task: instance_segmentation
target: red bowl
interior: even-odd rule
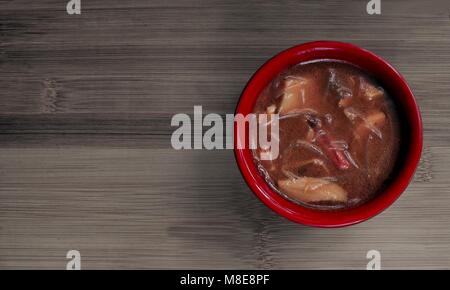
[[[423,140],[421,115],[413,94],[403,77],[387,62],[371,52],[348,43],[325,41],[317,41],[295,46],[280,53],[268,61],[256,72],[248,83],[241,96],[237,106],[235,114],[241,114],[245,116],[253,111],[256,100],[264,88],[282,71],[293,65],[303,62],[315,60],[331,60],[344,61],[358,67],[379,81],[390,94],[397,106],[402,122],[402,134],[401,155],[396,165],[395,175],[382,192],[373,199],[355,208],[332,211],[317,210],[305,207],[287,200],[271,188],[260,174],[253,160],[251,149],[237,149],[237,138],[235,126],[234,152],[240,170],[247,184],[261,201],[277,213],[295,222],[310,226],[321,227],[340,227],[352,225],[366,220],[378,214],[391,205],[407,187],[412,178],[420,160]]]

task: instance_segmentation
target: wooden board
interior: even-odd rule
[[[281,1],[197,0],[96,0],[82,1],[82,15],[67,15],[64,1],[0,0],[0,269],[65,269],[67,250],[80,250],[83,269],[153,269],[157,268],[216,269],[317,269],[332,268],[365,269],[367,250],[380,250],[383,268],[450,269],[450,98],[450,2],[444,0],[422,1],[416,0],[382,1],[382,15],[369,16],[366,12],[366,1],[319,1],[285,0]],[[304,227],[281,218],[262,205],[246,186],[235,164],[232,151],[174,151],[170,145],[170,117],[176,113],[193,113],[193,105],[202,105],[205,112],[232,113],[241,91],[252,74],[264,61],[285,48],[311,40],[337,40],[351,42],[373,51],[389,61],[404,75],[415,93],[423,115],[425,147],[420,166],[413,182],[405,193],[391,208],[372,220],[349,228],[327,230]]]

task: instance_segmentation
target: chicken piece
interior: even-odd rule
[[[292,76],[286,78],[284,82],[284,89],[282,99],[280,103],[278,112],[281,116],[285,115],[306,109],[318,107],[320,100],[319,88],[316,82],[311,77],[307,76],[299,77],[300,76],[292,77]]]
[[[381,111],[377,111],[370,113],[367,117],[363,118],[363,122],[360,123],[356,128],[354,134],[355,138],[360,139],[366,139],[371,132],[381,139],[382,138],[382,134],[381,133],[380,128],[382,128],[385,123],[386,119],[386,115]]]
[[[377,127],[379,128],[383,126],[385,122],[386,118],[386,115],[381,111],[377,111],[370,113],[366,118],[366,122],[371,126]]]
[[[353,123],[358,119],[358,118],[363,119],[363,117],[362,113],[352,107],[347,107],[349,108],[345,108],[343,111],[346,117]]]
[[[368,82],[365,78],[361,77],[360,80],[360,93],[363,98],[367,101],[372,101],[380,98],[384,96],[384,90],[380,87],[374,85]]]
[[[349,107],[352,103],[352,97],[344,97],[339,100],[338,105],[340,108],[344,108]]]
[[[285,81],[285,88],[283,94],[282,100],[280,104],[279,114],[284,115],[297,109],[301,107],[304,102],[305,91],[304,87],[308,81],[302,78],[298,78],[294,79],[289,79]]]
[[[300,177],[300,178],[284,180],[279,180],[278,183],[279,188],[287,195],[292,198],[299,201],[307,203],[316,202],[346,202],[348,198],[347,192],[340,186],[336,183],[320,178],[304,177]]]
[[[270,105],[266,108],[266,116],[262,115],[258,115],[258,120],[259,126],[267,127],[268,128],[265,128],[270,130],[273,118],[274,113],[275,114],[277,106],[274,104]]]
[[[274,114],[276,110],[276,105],[273,104],[269,106],[266,108],[266,113],[270,115],[270,114]]]
[[[386,119],[386,115],[381,111],[376,111],[372,112],[365,116],[360,112],[351,107],[344,109],[344,114],[352,123],[357,125],[357,126],[354,132],[355,138],[366,138],[369,132],[371,132],[381,139],[382,135],[380,129],[384,124]],[[361,121],[358,125],[357,121]]]
[[[315,135],[314,130],[310,127],[309,127],[305,137],[305,139],[308,143],[312,143],[314,139]]]

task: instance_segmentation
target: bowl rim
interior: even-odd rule
[[[387,61],[370,51],[349,43],[334,41],[314,41],[294,46],[278,53],[260,66],[247,83],[241,94],[236,107],[235,114],[250,114],[249,108],[253,109],[254,103],[262,90],[278,73],[292,65],[303,62],[318,60],[343,60],[335,57],[328,57],[313,58],[298,62],[292,61],[300,55],[318,52],[322,54],[337,50],[341,53],[350,53],[376,65],[389,75],[390,79],[401,92],[401,96],[395,96],[396,100],[401,98],[402,106],[406,106],[407,117],[410,129],[410,141],[407,154],[404,163],[395,179],[391,181],[388,187],[381,192],[373,199],[355,208],[332,211],[328,211],[313,209],[291,202],[272,189],[263,178],[257,169],[252,157],[250,149],[238,149],[237,144],[236,123],[234,127],[234,154],[239,169],[248,186],[263,203],[278,214],[294,222],[309,226],[327,228],[343,227],[356,224],[369,219],[379,214],[395,202],[408,186],[412,179],[420,160],[423,146],[423,128],[421,114],[413,93],[402,75]],[[351,65],[352,61],[348,61]]]

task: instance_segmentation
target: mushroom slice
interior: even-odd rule
[[[340,73],[337,69],[329,69],[329,73],[328,82],[329,92],[335,97],[339,98],[338,105],[341,109],[349,106],[353,103],[353,96],[357,94],[358,86],[358,77],[354,75],[348,75]]]
[[[279,188],[289,197],[299,201],[307,203],[316,202],[346,202],[348,199],[348,194],[343,188],[336,183],[322,178],[304,177],[300,177],[300,178],[284,180],[279,180],[278,183]]]

